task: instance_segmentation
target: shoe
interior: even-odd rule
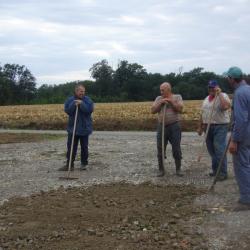
[[[220,175],[217,177],[217,181],[222,181],[227,180],[227,175]]]
[[[86,168],[87,164],[81,164],[80,169],[80,171],[86,170],[87,168],[87,166]]]
[[[58,171],[68,171],[68,163],[66,163],[66,165],[58,169]],[[74,169],[74,164],[71,164],[70,171],[73,171]]]
[[[250,202],[247,202],[241,201],[239,198],[238,203],[239,204],[246,205],[250,205]]]
[[[159,170],[159,174],[158,172],[157,177],[162,177],[166,174],[165,173],[163,170]]]
[[[250,203],[240,203],[232,210],[235,212],[245,211],[250,210]]]
[[[212,172],[210,173],[209,174],[210,177],[214,177],[215,175],[216,174]]]
[[[176,176],[181,177],[183,177],[185,175],[179,170],[176,171]]]

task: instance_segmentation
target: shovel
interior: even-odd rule
[[[165,144],[164,146],[165,142],[165,120],[166,108],[166,104],[164,104],[163,113],[162,128],[162,142],[161,140],[162,144],[162,162],[163,168],[165,171]]]
[[[60,180],[74,180],[79,178],[75,177],[71,177],[70,175],[71,169],[72,155],[73,151],[73,147],[75,135],[76,125],[78,113],[78,104],[76,107],[76,110],[74,122],[73,132],[71,144],[70,155],[69,163],[68,164],[68,168],[67,175],[62,177],[59,177]]]

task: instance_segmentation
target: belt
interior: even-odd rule
[[[224,126],[229,125],[228,123],[225,123],[221,124],[210,124],[210,126],[222,126],[220,125]],[[204,124],[206,126],[209,124]]]

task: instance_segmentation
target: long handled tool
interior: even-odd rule
[[[220,160],[217,170],[217,171],[212,184],[210,188],[209,187],[209,191],[213,191],[214,190],[214,186],[216,185],[218,177],[220,173],[221,168],[226,155],[230,144],[231,139],[231,137],[228,141],[227,145]]]
[[[166,108],[166,104],[164,104],[163,111],[162,126],[162,159],[163,171],[165,168],[165,163],[164,165],[165,161],[165,120]]]
[[[205,148],[205,144],[208,134],[211,123],[214,110],[215,105],[217,98],[218,94],[216,92],[215,96],[211,111],[210,113],[208,122],[204,137],[203,143],[201,149],[200,153],[197,160],[199,163],[200,161]]]
[[[77,104],[76,109],[74,123],[73,132],[71,144],[70,154],[70,158],[68,163],[68,167],[67,176],[61,177],[59,177],[59,179],[64,180],[64,179],[69,180],[79,179],[76,177],[70,177],[71,168],[72,158],[73,150],[75,135],[76,126],[78,114],[78,106]]]

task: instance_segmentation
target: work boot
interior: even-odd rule
[[[222,181],[227,180],[227,175],[220,175],[217,177],[217,181]]]
[[[209,175],[211,177],[215,177],[216,174],[214,172],[210,172]]]
[[[178,177],[182,177],[183,175],[183,173],[181,171],[181,160],[175,160],[176,170],[176,174]]]
[[[87,165],[89,164],[85,163],[82,163],[81,162],[80,171],[86,170],[87,169]]]
[[[163,177],[165,175],[165,171],[163,170],[159,170],[158,175],[157,173],[157,177]]]
[[[67,163],[62,167],[57,170],[59,171],[68,171],[68,168],[69,164],[67,160]],[[70,169],[70,171],[73,171],[74,169],[74,163],[72,163]]]
[[[233,211],[236,212],[245,211],[250,210],[250,203],[243,203],[239,201],[237,205],[234,207]]]
[[[160,161],[158,158],[159,171],[157,175],[157,177],[163,177],[165,174],[165,172],[161,158]]]

